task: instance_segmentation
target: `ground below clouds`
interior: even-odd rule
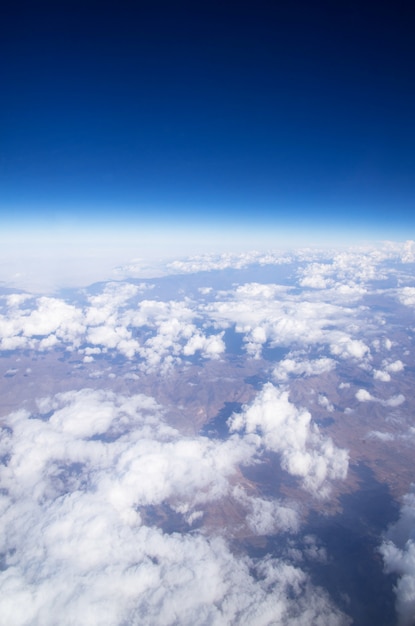
[[[4,291],[0,318],[1,468],[1,611],[9,624],[56,624],[98,624],[334,624],[413,624],[414,586],[412,481],[414,474],[414,310],[411,245],[388,244],[382,247],[337,253],[298,251],[294,254],[182,260],[169,269],[182,275],[143,281],[129,278],[51,297]]]

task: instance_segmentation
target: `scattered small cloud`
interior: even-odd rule
[[[398,394],[389,398],[385,400],[375,397],[371,394],[365,389],[360,389],[356,392],[355,397],[361,402],[375,402],[381,404],[382,406],[395,408],[399,406],[405,402],[405,396],[402,394]]]
[[[373,372],[373,376],[375,380],[378,380],[382,382],[390,382],[391,378],[390,374],[388,372],[374,369]]]

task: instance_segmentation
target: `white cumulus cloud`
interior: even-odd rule
[[[279,390],[270,383],[267,383],[251,404],[245,407],[241,413],[233,415],[229,421],[231,432],[242,431],[249,437],[257,438],[259,444],[280,454],[282,468],[291,474],[302,479],[304,488],[319,496],[327,496],[330,490],[330,480],[345,479],[348,469],[348,452],[337,447],[330,438],[322,435],[319,430],[317,425],[313,424],[310,413],[303,409],[299,409],[289,401],[288,392]]]
[[[293,358],[287,358],[280,361],[273,371],[273,376],[276,381],[285,381],[289,379],[289,377],[312,376],[316,376],[332,370],[335,366],[335,360],[328,358],[324,358],[305,360],[296,360]]]

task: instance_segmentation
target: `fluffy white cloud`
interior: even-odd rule
[[[415,493],[411,492],[405,496],[400,515],[399,521],[390,528],[386,534],[385,539],[380,548],[384,561],[386,571],[396,573],[399,578],[395,587],[396,603],[400,626],[413,626],[415,615]]]
[[[186,258],[188,259],[176,260],[167,264],[168,273],[191,273],[203,271],[221,270],[229,268],[238,269],[244,268],[252,264],[267,265],[278,265],[289,262],[293,259],[290,255],[279,252],[275,252],[263,253],[255,251],[240,253],[207,254]]]
[[[354,309],[292,293],[284,286],[269,284],[248,283],[239,286],[234,290],[222,293],[223,299],[200,307],[201,311],[213,321],[219,329],[235,325],[236,332],[244,335],[245,346],[249,355],[255,358],[261,357],[262,347],[267,343],[272,347],[278,346],[307,347],[317,345],[328,345],[333,355],[360,360],[370,357],[370,348],[360,339],[354,339],[349,330],[356,332],[359,328],[356,323],[351,324],[351,319],[355,319],[359,311]]]
[[[357,399],[361,402],[363,402],[374,401],[375,399],[367,390],[363,389],[359,389],[356,393],[355,395]]]
[[[6,298],[6,312],[0,316],[0,349],[7,350],[26,348],[38,350],[47,350],[57,347],[75,350],[88,357],[97,352],[117,351],[128,359],[142,358],[142,369],[150,371],[156,368],[165,371],[184,356],[190,356],[198,353],[205,358],[217,358],[226,350],[221,334],[204,333],[195,323],[200,317],[197,307],[193,308],[190,302],[140,300],[140,295],[147,290],[147,286],[127,283],[106,283],[101,291],[88,297],[88,304],[82,307],[67,303],[57,298],[44,297],[33,299],[14,294]],[[145,337],[139,340],[136,335],[144,329]]]
[[[352,339],[348,336],[342,333],[336,333],[337,336],[335,340],[331,342],[330,348],[332,355],[339,356],[342,358],[353,358],[360,360],[367,356],[370,351],[368,346],[360,339]]]
[[[107,626],[144,623],[165,625],[284,624],[346,625],[350,621],[335,608],[324,591],[312,585],[306,573],[283,560],[269,558],[258,561],[231,553],[226,538],[203,533],[167,533],[151,521],[151,507],[171,503],[173,511],[186,511],[188,520],[200,518],[199,506],[227,495],[243,505],[247,514],[247,525],[257,534],[298,529],[298,513],[286,505],[250,496],[240,487],[230,486],[238,465],[253,456],[256,447],[249,440],[234,436],[225,441],[211,441],[204,437],[185,438],[164,422],[162,409],[153,399],[142,395],[127,397],[108,392],[83,389],[41,399],[37,416],[21,410],[4,418],[0,452],[3,462],[0,471],[3,489],[0,498],[0,551],[4,556],[0,579],[0,612],[5,623],[11,626],[30,624],[41,626],[80,624]]]
[[[291,286],[254,282],[242,284],[227,292],[222,292],[217,302],[207,304],[186,299],[179,301],[142,300],[143,294],[155,285],[110,282],[93,294],[86,293],[87,305],[72,304],[56,298],[32,298],[17,293],[3,298],[8,310],[0,316],[0,348],[7,350],[23,348],[48,350],[58,347],[80,350],[82,356],[91,356],[85,351],[98,346],[104,351],[117,351],[129,359],[140,358],[145,371],[158,369],[164,372],[184,357],[197,353],[206,358],[217,358],[225,349],[220,333],[212,340],[212,325],[221,330],[234,326],[237,332],[242,334],[248,354],[257,359],[261,356],[263,346],[289,346],[295,348],[320,345],[328,346],[333,356],[345,359],[355,359],[364,363],[370,360],[370,350],[362,338],[367,325],[363,307],[355,307],[356,299],[365,295],[369,281],[388,275],[384,265],[380,266],[385,260],[401,260],[412,248],[412,242],[404,245],[386,244],[378,248],[358,248],[342,252],[314,250],[301,250],[288,254],[251,252],[240,254],[209,255],[171,263],[167,272],[195,272],[210,269],[241,269],[262,265],[280,265],[297,264],[299,283],[294,277]],[[402,301],[411,303],[413,287],[405,286],[396,292]],[[210,288],[201,287],[203,295],[210,293]],[[298,293],[298,284],[305,289]]]
[[[279,390],[270,383],[267,383],[251,405],[245,407],[241,414],[234,414],[229,421],[231,432],[243,431],[249,439],[258,439],[258,444],[280,454],[282,468],[291,474],[301,478],[304,488],[323,498],[330,493],[330,480],[346,478],[348,469],[348,451],[336,447],[331,439],[322,435],[317,425],[312,423],[311,416],[308,411],[296,408],[288,399],[288,392]]]
[[[375,380],[378,380],[384,382],[390,382],[391,378],[389,373],[385,371],[375,369],[374,371],[373,369],[373,376]]]
[[[282,296],[289,290],[286,286],[275,284],[263,284],[254,282],[256,283],[247,283],[237,287],[235,293],[236,297],[239,299],[249,298],[254,299],[274,300],[278,296]]]
[[[360,389],[356,392],[355,397],[361,402],[376,402],[386,407],[397,407],[404,403],[406,399],[403,394],[398,394],[389,398],[385,400],[377,398],[364,389]]]
[[[387,258],[395,258],[399,255],[398,250],[391,252],[384,248],[356,248],[340,252],[320,253],[320,259],[307,263],[299,272],[300,279],[299,283],[302,287],[320,290],[330,290],[332,297],[345,298],[350,301],[359,299],[368,291],[367,285],[371,280],[385,278],[386,274],[384,268],[379,267],[379,263]]]
[[[398,291],[398,298],[402,304],[403,304],[409,307],[414,307],[415,305],[415,287],[411,287],[407,286],[408,287],[403,287],[399,290]]]
[[[397,407],[404,403],[406,400],[405,396],[402,394],[398,394],[396,395],[391,397],[386,400],[382,400],[381,402],[384,406],[393,407],[391,408]]]
[[[287,358],[280,361],[273,371],[273,377],[276,381],[283,382],[288,380],[292,376],[296,377],[303,376],[316,376],[332,370],[335,366],[335,360],[328,358],[323,358],[297,361],[292,358]]]
[[[404,367],[404,365],[401,360],[397,360],[389,363],[386,361],[383,363],[385,368],[387,372],[396,373],[403,371]]]
[[[306,574],[300,569],[281,561],[269,559],[257,564],[248,559],[239,559],[231,554],[225,542],[219,538],[208,540],[200,535],[166,535],[155,529],[144,527],[137,529],[119,528],[96,516],[107,512],[94,509],[88,511],[85,502],[82,510],[77,510],[75,502],[68,512],[75,523],[75,529],[45,528],[46,535],[34,537],[35,532],[29,532],[29,540],[37,539],[46,559],[36,572],[6,571],[3,575],[5,592],[0,601],[3,616],[11,626],[30,623],[45,626],[56,624],[56,619],[65,626],[73,623],[110,626],[126,623],[136,625],[144,623],[171,626],[178,623],[188,626],[236,624],[267,626],[273,624],[308,624],[340,626],[351,622],[332,606],[326,594],[322,590],[312,586]],[[98,544],[96,553],[91,556],[91,543]],[[82,527],[83,537],[76,533],[76,526]],[[69,546],[67,533],[72,530],[73,535]],[[30,556],[35,560],[37,555],[32,552]]]
[[[414,263],[415,261],[415,241],[409,240],[403,244],[403,248],[401,254],[401,258],[402,262],[407,263]]]
[[[331,266],[328,264],[322,264],[312,263],[314,264],[309,264],[303,272],[303,277],[300,281],[300,285],[303,287],[309,287],[317,289],[324,289],[333,284],[333,281],[326,277],[331,273]]]
[[[215,334],[207,335],[194,323],[199,316],[198,312],[192,309],[189,301],[182,302],[170,301],[166,302],[143,300],[135,311],[129,311],[124,317],[132,328],[146,327],[151,329],[150,337],[144,340],[138,349],[138,353],[144,360],[142,367],[145,371],[152,371],[156,369],[163,371],[168,369],[183,356],[191,356],[198,352],[205,358],[218,358],[225,349],[222,332]]]
[[[329,412],[333,412],[334,408],[333,404],[329,401],[328,397],[324,394],[319,394],[318,397],[318,404]]]
[[[14,298],[9,295],[8,300],[9,309],[8,314],[0,316],[0,348],[7,350],[21,348],[28,348],[47,349],[58,343],[78,345],[80,337],[85,329],[82,313],[77,307],[56,298],[42,297],[37,299],[35,308],[18,307],[26,302],[27,298]]]
[[[224,333],[207,337],[200,332],[196,331],[189,340],[183,349],[183,353],[185,356],[194,355],[199,350],[203,355],[212,357],[213,358],[218,358],[225,350],[225,345],[222,338]]]
[[[384,277],[384,268],[379,267],[380,263],[389,260],[411,263],[414,256],[414,241],[408,241],[404,243],[388,242],[374,246],[356,246],[343,251],[311,248],[298,249],[287,252],[275,251],[270,251],[266,253],[255,251],[240,253],[204,254],[167,263],[166,267],[167,273],[190,273],[202,271],[222,270],[228,268],[241,269],[254,264],[263,265],[278,265],[296,262],[304,264],[303,268],[300,272],[300,284],[307,287],[318,288],[332,287],[349,294],[358,293],[362,294],[366,292],[365,285],[368,281]],[[140,262],[126,266],[131,275],[137,276],[142,265]]]
[[[274,499],[264,499],[256,497],[248,497],[245,491],[238,486],[234,488],[232,494],[235,499],[243,504],[248,511],[246,520],[250,529],[254,534],[261,535],[272,535],[280,531],[285,531],[294,532],[299,530],[300,524],[300,518],[295,506],[292,502],[290,506],[284,505],[281,501]]]

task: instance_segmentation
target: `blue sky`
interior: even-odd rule
[[[277,246],[290,232],[293,240],[409,238],[415,234],[415,155],[415,125],[414,44],[415,10],[411,3],[321,2],[294,1],[290,2],[67,2],[11,3],[2,16],[2,74],[0,172],[2,232],[72,232],[125,232],[149,230],[157,241],[162,232],[186,239],[190,230],[214,242],[216,232],[232,240],[239,232],[243,241],[255,232],[255,242],[268,242],[274,232]]]

